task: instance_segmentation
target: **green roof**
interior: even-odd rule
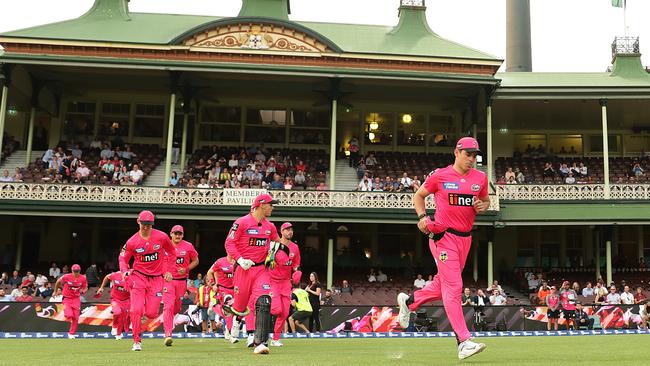
[[[108,11],[96,4],[89,12],[78,18],[70,20],[2,33],[0,37],[11,37],[54,40],[148,44],[153,45],[166,45],[190,29],[208,25],[212,22],[217,22],[227,18],[210,16],[119,12],[119,10]],[[439,37],[429,29],[425,18],[423,25],[424,10],[401,9],[403,14],[397,27],[386,26],[292,21],[277,19],[282,22],[291,23],[311,29],[330,40],[346,53],[354,53],[471,59],[500,62],[497,58],[488,54]]]
[[[590,88],[613,87],[646,87],[650,88],[650,74],[647,79],[637,78],[627,78],[615,76],[607,72],[603,72],[599,73],[595,72],[586,73],[570,72],[504,72],[495,74],[495,79],[501,79],[500,88]]]

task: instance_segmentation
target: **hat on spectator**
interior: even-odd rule
[[[174,226],[173,226],[170,232],[172,233],[177,232],[179,232],[184,233],[184,229],[182,225],[176,225]]]
[[[76,264],[74,264],[71,266],[71,270],[74,271],[80,271],[81,269],[80,265]]]
[[[139,222],[144,225],[153,225],[155,219],[154,215],[151,211],[147,210],[144,210],[139,213],[138,218]]]
[[[479,145],[476,139],[472,137],[464,137],[460,139],[459,139],[455,147],[459,150],[465,150],[468,152],[477,152],[481,153],[479,146]]]
[[[273,198],[270,194],[266,193],[257,196],[254,200],[252,204],[251,208],[256,208],[263,204],[276,204],[280,202],[278,201],[273,199]]]
[[[281,230],[292,228],[292,224],[290,222],[286,222],[281,225]]]

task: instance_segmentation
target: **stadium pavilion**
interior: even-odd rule
[[[349,139],[358,136],[362,155],[372,151],[380,160],[379,175],[424,175],[450,160],[453,143],[462,135],[475,135],[483,148],[483,168],[492,182],[492,208],[478,219],[468,276],[481,280],[502,279],[515,268],[536,267],[587,268],[611,280],[625,267],[638,267],[639,257],[650,257],[648,161],[644,154],[650,147],[650,76],[641,64],[638,39],[618,39],[613,46],[612,68],[601,73],[573,73],[497,72],[503,60],[438,36],[426,21],[424,0],[400,0],[395,27],[298,21],[290,18],[290,0],[245,0],[237,17],[135,13],[129,11],[128,0],[96,0],[91,9],[79,18],[0,34],[1,93],[0,130],[14,137],[21,147],[4,158],[2,168],[26,167],[24,183],[2,183],[0,203],[5,240],[0,241],[4,265],[33,266],[53,261],[108,262],[135,228],[134,214],[147,207],[156,213],[163,231],[177,221],[186,225],[188,239],[198,245],[201,258],[216,258],[224,253],[222,242],[233,219],[243,214],[256,191],[163,187],[173,171],[184,172],[197,151],[215,146],[219,149],[263,146],[270,150],[286,149],[308,161],[324,160],[331,168],[325,177],[329,191],[308,189],[273,192],[281,201],[273,221],[292,220],[308,265],[327,273],[327,285],[340,280],[339,270],[366,272],[368,267],[381,267],[398,274],[405,266],[432,266],[425,239],[417,233],[410,193],[354,192],[358,181],[343,155],[349,154]],[[46,149],[64,141],[86,145],[97,138],[131,144],[145,163],[146,182],[140,186],[80,185],[43,183],[31,169]],[[580,184],[565,184],[562,179],[544,177],[543,166],[545,161],[585,162],[590,178]],[[509,165],[526,173],[526,184],[502,185],[500,180]],[[172,165],[172,149],[177,143],[181,151],[180,164]],[[637,161],[647,174],[627,175]]]

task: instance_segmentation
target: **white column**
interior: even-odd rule
[[[337,124],[337,100],[333,98],[332,102],[331,127],[330,147],[329,176],[329,190],[335,190],[335,181],[336,161],[337,145],[336,147]]]
[[[327,288],[332,288],[333,282],[333,261],[334,245],[334,241],[332,238],[328,239],[328,244],[327,265]]]
[[[189,116],[187,111],[186,113],[184,113],[183,125],[182,136],[181,153],[180,160],[180,172],[178,172],[179,176],[183,174],[185,167],[186,162],[187,144],[188,122],[188,120]]]
[[[492,284],[493,282],[493,245],[492,241],[488,241],[487,256],[487,278],[488,284]]]
[[[600,243],[603,237],[602,232],[600,233],[602,234],[598,235],[597,234],[596,245],[595,261],[596,279],[597,279],[601,277],[600,256]]]
[[[606,277],[607,275],[606,281],[607,279],[606,283],[608,286],[610,282],[611,283],[613,278],[612,273],[612,265],[611,244],[612,244],[611,240],[607,240],[606,243]]]
[[[17,245],[15,261],[15,267],[14,265],[15,270],[21,270],[22,255],[24,239],[24,222],[22,218],[19,218],[16,226],[17,230],[16,237],[16,241]]]
[[[6,78],[2,88],[2,93],[0,101],[0,157],[2,150],[2,137],[4,133],[4,128],[6,117],[7,110],[7,106],[8,88]]]
[[[172,151],[174,128],[175,107],[176,97],[175,93],[170,94],[169,114],[168,125],[167,142],[165,164],[165,173],[163,185],[165,186],[167,185],[171,175]]]
[[[32,150],[33,144],[34,122],[35,120],[36,108],[32,107],[30,111],[30,116],[28,128],[28,133],[26,149],[25,167],[28,167],[31,161]]]
[[[487,126],[487,149],[483,151],[485,151],[486,156],[483,157],[483,164],[487,164],[487,168],[488,182],[493,185],[493,161],[494,163],[493,154],[493,150],[492,146],[493,142],[492,133],[492,106],[488,102],[486,114]]]
[[[610,196],[610,190],[609,167],[608,135],[607,116],[607,100],[605,99],[600,100],[602,116],[602,127],[603,149],[603,166],[604,172],[603,176],[604,180],[604,198],[609,200]]]
[[[473,278],[476,283],[478,280],[478,250],[479,252],[478,244],[479,244],[478,240],[472,240],[474,241],[472,251],[473,249]]]

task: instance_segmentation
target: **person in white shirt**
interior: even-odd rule
[[[582,291],[582,296],[587,297],[595,296],[594,295],[594,290],[592,286],[591,282],[587,282],[586,286]]]
[[[0,182],[10,182],[14,181],[13,177],[9,175],[9,171],[5,169],[0,177]]]
[[[378,283],[386,282],[388,279],[387,275],[385,274],[380,270],[378,270],[378,273],[376,277]]]
[[[112,159],[114,155],[113,151],[111,150],[107,144],[105,144],[103,149],[102,149],[100,153],[100,157],[103,159]]]
[[[615,286],[610,286],[610,291],[606,297],[606,303],[609,304],[621,304],[621,296],[616,292],[617,290]]]
[[[406,189],[411,188],[412,184],[412,179],[407,176],[409,175],[405,172],[404,171],[403,176],[400,181],[400,182],[404,187]]]
[[[433,275],[429,275],[427,281],[425,283],[425,287],[428,286],[432,281],[433,283]]]
[[[587,177],[588,175],[588,168],[581,162],[579,165],[579,175],[582,177]]]
[[[63,298],[62,292],[62,288],[60,287],[58,287],[55,294],[54,294],[50,297],[49,302],[62,302]]]
[[[210,185],[207,183],[205,178],[201,178],[200,181],[200,182],[197,186],[197,188],[210,188]]]
[[[0,302],[12,302],[14,301],[14,297],[6,294],[4,289],[0,289]]]
[[[86,163],[82,161],[81,160],[80,165],[76,170],[75,172],[79,174],[82,178],[84,178],[88,177],[90,173],[90,169],[84,164]]]
[[[504,293],[503,289],[502,288],[499,284],[497,280],[494,280],[492,285],[490,287],[486,288],[486,292],[488,293],[492,293],[495,289],[499,291],[500,293]]]
[[[132,169],[129,173],[129,175],[133,183],[137,185],[140,184],[144,174],[142,170],[140,170],[138,164],[134,164]]]
[[[630,291],[630,290],[629,286],[625,286],[624,289],[623,293],[620,294],[620,300],[621,304],[631,305],[634,304],[634,296]]]
[[[573,175],[573,171],[571,171],[565,179],[565,183],[568,184],[575,184],[576,180],[574,176]]]
[[[48,281],[47,277],[41,274],[38,274],[34,282],[37,287],[40,287],[44,285]]]
[[[534,292],[536,293],[541,283],[541,280],[537,279],[535,275],[536,274],[531,273],[529,278],[527,282],[528,282],[529,291],[532,293]]]
[[[506,298],[499,292],[500,291],[496,289],[492,291],[492,294],[489,299],[490,299],[490,303],[495,306],[499,306],[507,304],[506,303]]]
[[[423,279],[421,274],[418,274],[416,279],[414,282],[414,287],[420,289],[424,288],[426,284],[426,281]]]

